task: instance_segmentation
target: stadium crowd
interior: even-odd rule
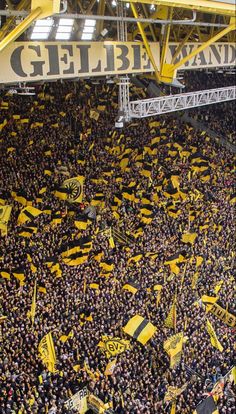
[[[221,136],[225,137],[230,142],[235,145],[236,139],[236,122],[234,114],[235,112],[235,105],[226,101],[225,103],[221,103],[216,105],[210,110],[206,107],[195,109],[189,111],[189,115],[195,119],[203,123],[206,127],[215,132]]]
[[[200,133],[176,118],[166,116],[158,120],[136,120],[121,130],[113,128],[117,111],[117,86],[80,81],[50,84],[37,90],[37,96],[7,96],[6,92],[1,93],[0,132],[0,198],[2,205],[12,205],[12,210],[6,236],[0,238],[1,305],[0,414],[58,414],[67,413],[64,403],[77,391],[86,385],[92,393],[105,402],[110,402],[114,412],[122,414],[162,414],[171,412],[171,404],[164,401],[169,386],[180,387],[186,384],[185,390],[177,398],[176,413],[191,414],[200,401],[206,397],[218,379],[227,374],[234,364],[234,330],[211,313],[207,313],[201,300],[202,295],[219,296],[218,304],[235,316],[233,265],[235,253],[233,192],[234,188],[234,160],[232,154],[217,145],[204,132]],[[69,266],[63,261],[61,253],[64,244],[78,239],[82,236],[92,236],[92,247],[87,261],[77,266]],[[23,206],[14,196],[21,189],[26,200],[32,200],[32,205],[44,212],[33,220],[39,230],[30,237],[20,237],[17,221]],[[131,348],[117,356],[113,375],[104,375],[108,360],[98,345],[104,335],[130,340]],[[122,328],[136,313],[147,319],[158,329],[145,346],[126,334]],[[67,178],[84,175],[83,199],[81,203],[70,203],[55,196],[55,191]],[[163,345],[167,338],[182,331],[186,338],[180,363],[172,370]],[[50,373],[40,359],[38,351],[39,342],[48,332],[52,332],[56,355],[56,373]],[[227,383],[217,403],[220,414],[228,414],[236,412],[231,383]],[[93,203],[93,216],[86,230],[78,229],[74,223],[84,218],[90,204],[100,193],[100,202]],[[223,348],[222,352],[212,346],[206,327],[206,318],[210,321]],[[176,303],[176,325],[174,329],[166,326],[165,321],[175,297]],[[30,315],[35,279],[38,286],[34,324]],[[180,253],[185,257],[184,261],[173,267],[164,263],[172,256]],[[193,159],[198,156],[207,166],[207,170],[193,169]],[[193,243],[183,243],[182,234],[195,232],[197,236]],[[138,289],[135,294],[122,288],[132,279]],[[46,263],[49,257],[55,258],[58,270],[53,273]],[[104,276],[100,266],[103,261],[113,265],[111,271]],[[15,269],[22,269],[25,279],[21,281],[13,275]],[[111,237],[113,228],[123,237]],[[204,260],[196,267],[196,256]],[[151,214],[145,216],[142,209],[149,209]],[[161,290],[153,290],[154,285],[161,285]],[[114,195],[120,200],[115,206]],[[53,220],[56,212],[60,221]],[[177,183],[170,179],[177,176]]]

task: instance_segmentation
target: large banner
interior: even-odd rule
[[[124,74],[153,72],[153,68],[145,50],[144,45],[140,42],[48,42],[15,42],[11,44],[0,53],[0,83],[28,82],[33,81],[76,78],[89,76],[120,75]],[[185,64],[181,69],[191,69],[211,67],[234,66],[236,62],[236,46],[232,43],[216,43],[208,47]],[[186,43],[178,57],[177,61],[188,55],[195,49],[200,46],[200,43]],[[160,67],[160,48],[159,43],[150,43],[151,50],[158,68]],[[168,47],[167,56],[167,63],[170,63],[175,53],[178,43],[170,43]]]
[[[195,69],[211,67],[219,67],[234,66],[236,63],[236,47],[235,43],[214,43],[208,47],[188,61],[185,64],[181,69]],[[195,50],[202,44],[198,43],[188,43],[184,45],[175,62],[176,63],[178,62]],[[166,62],[170,64],[173,57],[178,46],[178,43],[170,43],[168,48]]]
[[[64,79],[91,76],[99,76],[132,73],[140,73],[149,72],[153,70],[149,59],[142,43],[132,42],[28,42],[14,42],[2,52],[0,52],[0,83],[4,83],[28,81],[49,80],[64,78]],[[157,66],[159,66],[159,45],[151,42],[150,46],[156,61]]]
[[[65,405],[66,409],[70,411],[70,410],[74,412],[75,408],[76,409],[78,413],[83,414],[87,411],[87,398],[89,394],[88,391],[87,387],[84,387],[84,388],[80,390],[75,394],[68,400],[65,403]]]

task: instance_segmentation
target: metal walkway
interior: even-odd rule
[[[158,97],[159,98],[148,99],[133,101],[129,102],[128,107],[128,115],[129,119],[136,118],[141,118],[159,115],[163,114],[187,109],[222,102],[228,101],[236,99],[236,86],[230,86],[230,87],[206,90],[175,95]]]

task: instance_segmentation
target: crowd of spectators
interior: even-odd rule
[[[202,295],[215,296],[214,290],[217,283],[223,281],[218,295],[222,307],[235,314],[233,266],[235,251],[234,227],[235,223],[234,208],[231,202],[234,189],[234,160],[231,153],[218,146],[204,132],[200,133],[177,119],[166,116],[158,120],[137,120],[116,131],[114,126],[117,109],[117,86],[80,81],[50,84],[38,90],[36,96],[7,96],[4,91],[0,98],[8,105],[1,104],[0,120],[2,124],[0,140],[0,198],[13,207],[6,237],[0,237],[0,268],[10,272],[15,268],[23,268],[25,275],[24,285],[11,275],[10,279],[2,277],[0,286],[1,300],[1,316],[5,317],[1,323],[0,396],[0,414],[66,414],[64,402],[86,384],[90,391],[106,402],[112,402],[114,412],[122,414],[162,414],[170,412],[170,406],[163,401],[169,386],[180,387],[187,382],[186,390],[177,398],[176,413],[190,414],[213,386],[219,377],[225,375],[234,365],[234,330],[211,314],[207,314],[223,347],[223,353],[213,347],[206,329],[206,311],[199,301]],[[33,206],[42,210],[51,209],[51,215],[43,214],[34,219],[39,231],[30,238],[19,237],[17,219],[23,206],[10,195],[15,189],[24,191],[33,201]],[[183,331],[187,339],[180,362],[176,368],[170,369],[169,358],[163,348],[164,341],[176,332],[164,323],[175,295],[177,299],[176,333]],[[81,233],[93,237],[93,245],[89,260],[78,266],[66,266],[57,251],[62,244],[78,238]],[[58,171],[60,166],[66,167],[70,177],[85,175],[83,203],[72,205],[55,197],[53,190],[66,179]],[[108,361],[98,345],[104,334],[131,340],[131,349],[117,356],[116,366],[112,375],[106,376],[104,372]],[[122,328],[135,313],[145,317],[158,329],[146,346],[126,335]],[[38,354],[39,340],[51,330],[54,339],[58,373],[48,373]],[[96,207],[96,218],[85,231],[78,230],[73,224],[97,193],[104,193],[104,204]],[[203,181],[199,173],[191,173],[191,157],[181,155],[184,150],[201,154],[209,164],[209,180]],[[186,196],[176,201],[166,197],[168,177],[172,174],[178,175],[180,188]],[[127,186],[134,181],[135,202],[123,198],[115,216],[111,208],[115,194],[121,194],[123,186]],[[180,274],[171,273],[170,266],[164,264],[168,257],[182,250],[186,252],[187,262],[180,264]],[[100,251],[115,264],[110,277],[102,277],[98,262],[92,256]],[[235,398],[228,398],[232,393],[230,388],[217,402],[221,414],[235,413]],[[47,293],[38,293],[34,325],[27,315],[31,307],[35,278],[38,286],[44,284]],[[142,222],[140,212],[143,197],[151,201],[153,218],[149,225]],[[45,263],[49,256],[57,256],[62,272],[61,277],[55,277]],[[105,229],[116,229],[128,240],[125,245],[115,239],[112,248]],[[197,232],[197,238],[193,245],[183,243],[180,238],[184,232]],[[131,148],[128,165],[121,170],[119,157],[127,148]],[[138,286],[137,294],[132,294],[122,288],[131,278]],[[203,257],[195,287],[192,280],[196,272],[195,256]],[[55,226],[50,224],[51,216],[58,211],[63,213],[61,222]],[[170,217],[167,206],[171,201],[179,211],[178,217]],[[141,173],[145,162],[152,166],[149,179]],[[151,139],[159,137],[157,151],[150,151]],[[163,285],[158,305],[157,293],[151,288],[157,284]],[[143,255],[138,262],[129,263],[129,258],[139,252]],[[72,331],[73,335],[64,343],[59,338]],[[91,118],[91,108],[99,113],[99,119]],[[29,120],[23,123],[13,118],[14,114]],[[195,220],[189,221],[190,209],[196,212]],[[81,324],[81,313],[92,316]],[[91,282],[99,284],[99,290],[90,287]],[[28,259],[29,254],[36,268],[35,272]],[[230,113],[225,128],[230,127],[231,117]],[[39,191],[47,187],[40,200]],[[151,126],[151,121],[159,121],[159,125]],[[52,175],[45,175],[45,170],[52,170]],[[156,254],[150,259],[149,252]],[[208,118],[214,123],[213,115]],[[110,169],[111,174],[103,174]],[[37,121],[40,125],[32,127]]]
[[[213,131],[217,134],[227,139],[230,143],[235,144],[236,140],[236,130],[235,109],[235,105],[234,101],[229,102],[223,102],[212,106],[206,106],[199,108],[195,108],[187,112],[192,117],[196,120],[199,121],[208,128]]]

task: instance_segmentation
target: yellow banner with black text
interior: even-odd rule
[[[12,83],[24,81],[32,81],[62,79],[70,79],[87,76],[119,75],[133,73],[141,73],[152,72],[153,68],[147,54],[143,43],[139,42],[120,42],[116,41],[92,42],[58,42],[47,41],[43,42],[13,42],[0,53],[1,72],[0,75],[0,83]],[[182,69],[192,69],[208,67],[234,66],[236,59],[236,48],[234,43],[216,43],[209,46],[190,60],[186,62]],[[186,43],[177,57],[177,61],[183,58],[200,46],[200,43]],[[160,66],[160,45],[156,42],[151,42],[150,47],[158,69]],[[170,63],[178,47],[178,43],[169,43],[165,62]]]

